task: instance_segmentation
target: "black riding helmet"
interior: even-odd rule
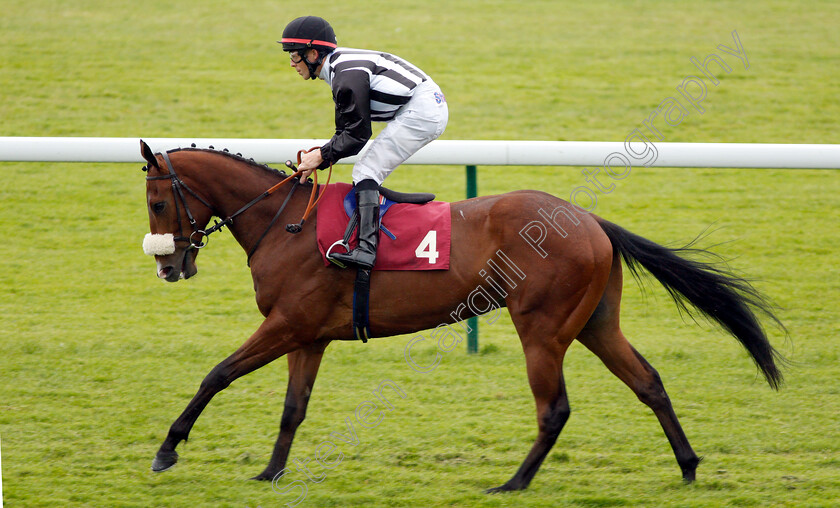
[[[307,16],[297,18],[290,22],[283,31],[281,43],[284,51],[297,51],[302,56],[307,49],[317,49],[318,57],[314,64],[304,59],[310,73],[310,79],[316,79],[316,70],[326,56],[337,48],[337,41],[334,30],[325,19],[315,16]]]

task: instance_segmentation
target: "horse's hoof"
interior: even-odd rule
[[[249,479],[251,480],[262,481],[273,481],[273,480],[276,475],[270,473],[266,471],[264,471],[258,475],[251,478]]]
[[[152,471],[157,472],[162,472],[167,470],[174,466],[177,462],[178,458],[177,452],[173,451],[171,452],[158,452],[151,466]]]
[[[694,482],[696,478],[696,470],[698,466],[703,459],[702,457],[696,457],[681,465],[683,481],[686,485]]]
[[[485,494],[493,494],[505,492],[510,492],[516,490],[520,490],[513,487],[506,483],[498,487],[493,488],[485,490]]]

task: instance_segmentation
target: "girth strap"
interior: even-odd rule
[[[358,268],[354,285],[353,304],[353,331],[356,339],[366,343],[370,337],[369,318],[369,308],[370,282],[371,270],[362,268]]]

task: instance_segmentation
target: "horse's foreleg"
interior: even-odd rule
[[[503,485],[486,491],[492,493],[525,489],[533,478],[558,437],[570,414],[570,410],[562,370],[562,363],[567,345],[554,343],[549,345],[525,346],[525,352],[529,382],[537,405],[538,436],[529,453],[514,476]]]
[[[263,472],[251,479],[271,481],[280,472],[284,469],[296,431],[305,418],[307,407],[323,354],[328,342],[318,342],[288,354],[289,372],[289,378],[283,413],[280,424],[280,431],[269,463]]]
[[[236,379],[265,365],[277,358],[299,347],[298,343],[290,339],[285,339],[281,333],[282,320],[269,317],[249,339],[233,354],[214,367],[202,382],[196,394],[179,417],[172,425],[152,464],[152,470],[158,472],[170,469],[177,461],[178,455],[175,449],[180,442],[187,440],[190,431],[198,417],[213,397]]]

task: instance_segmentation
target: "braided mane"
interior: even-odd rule
[[[179,148],[168,151],[172,153],[183,151],[190,151],[207,152],[224,156],[246,164],[252,167],[266,171],[277,177],[284,178],[288,176],[286,172],[281,170],[278,170],[267,165],[258,163],[252,158],[246,158],[239,153],[234,154],[226,149],[222,150],[217,150],[212,147],[206,149],[193,147],[187,148]]]

